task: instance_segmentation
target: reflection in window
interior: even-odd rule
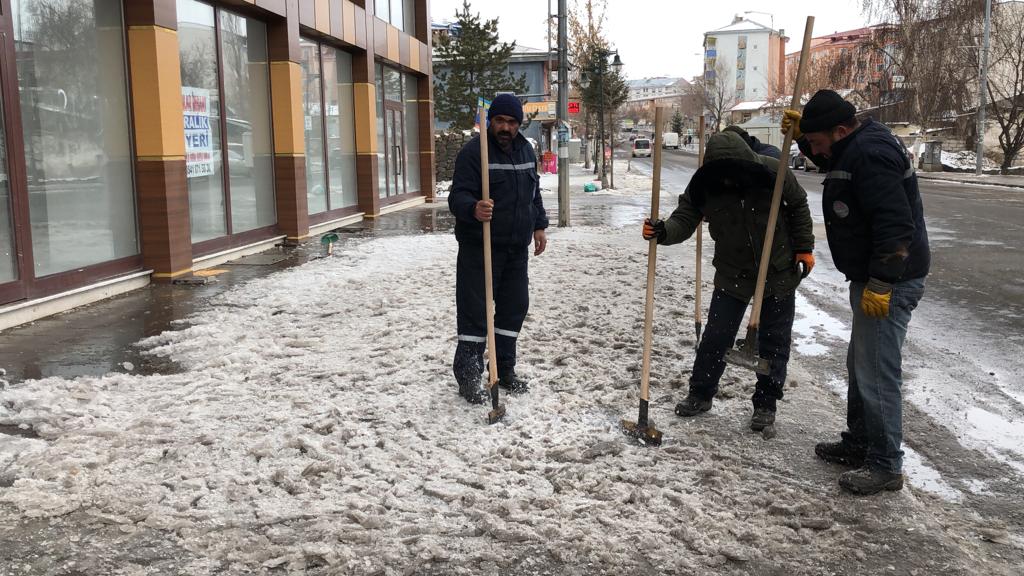
[[[3,122],[3,114],[2,105],[0,105],[0,284],[18,279],[16,254],[14,250],[15,242],[13,235],[13,221],[9,173],[7,169],[6,141]]]
[[[356,154],[352,62],[352,55],[334,48],[324,47],[323,52],[327,122],[327,130],[329,146],[330,204],[332,209],[355,206],[358,202],[356,168]]]
[[[322,82],[318,44],[302,38],[300,42],[304,120],[306,178],[307,199],[309,215],[328,210],[326,187],[326,178],[324,163],[323,125],[324,117],[321,101]]]
[[[404,120],[405,128],[405,145],[407,160],[405,164],[405,171],[407,182],[407,192],[419,192],[421,188],[418,141],[419,133],[417,96],[418,92],[418,79],[410,74],[403,74],[405,82],[405,99],[404,106],[405,116]]]
[[[11,0],[11,9],[25,155],[33,255],[36,277],[57,273],[137,254],[138,247],[125,71],[124,33],[120,0],[84,0],[57,2],[38,0]]]
[[[190,204],[191,241],[195,243],[227,235],[227,228],[223,179],[219,83],[217,63],[214,8],[193,0],[177,0],[178,34],[185,127],[187,180]]]
[[[266,25],[262,22],[220,10],[221,43],[225,97],[224,104],[227,129],[227,150],[232,229],[232,234],[273,225],[276,221],[273,170],[273,158],[270,107],[269,68]]]

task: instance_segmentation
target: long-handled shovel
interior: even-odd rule
[[[494,312],[492,268],[491,237],[490,221],[482,222],[483,237],[485,296],[485,307],[487,331],[488,378],[487,387],[491,401],[491,409],[487,416],[487,424],[494,424],[503,418],[506,412],[505,406],[499,404],[499,393],[495,345]],[[489,200],[489,154],[485,110],[482,106],[478,108],[480,131],[480,148],[482,191],[482,200]]]
[[[638,440],[646,446],[659,446],[662,442],[662,434],[648,418],[649,404],[649,386],[652,340],[652,330],[657,239],[653,238],[649,241],[643,349],[640,395],[638,420],[635,422],[622,419],[621,428],[625,434]],[[654,221],[658,218],[661,174],[664,107],[656,107],[655,116],[655,132],[651,210],[650,220]]]
[[[751,369],[759,374],[768,375],[770,370],[770,362],[766,359],[758,356],[758,331],[768,267],[781,200],[782,193],[793,135],[792,129],[785,135],[775,181],[766,233],[762,250],[752,309],[745,339],[738,342],[736,348],[726,352],[726,362]],[[814,16],[807,16],[806,24],[798,71],[794,86],[794,93],[789,107],[794,109],[799,106],[804,75],[809,58],[810,44],[814,20]]]
[[[703,219],[697,224],[696,235],[695,290],[695,350],[699,350],[702,330],[702,253]],[[705,117],[702,115],[699,119],[699,124],[698,137],[699,141],[698,148],[698,169],[703,165],[704,149]]]

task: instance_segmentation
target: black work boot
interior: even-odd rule
[[[685,417],[691,417],[710,410],[712,406],[712,398],[705,399],[690,393],[685,397],[683,401],[677,404],[675,408],[675,412],[678,416]]]
[[[884,490],[889,491],[897,491],[903,488],[904,478],[902,473],[894,473],[867,466],[863,466],[857,469],[845,472],[838,477],[840,486],[850,492],[863,495],[871,495]]]
[[[468,402],[472,404],[483,404],[490,400],[490,394],[482,384],[478,378],[475,382],[471,382],[459,381],[459,394]]]
[[[511,394],[522,394],[529,391],[529,383],[528,381],[517,376],[514,370],[499,375],[498,385],[509,392]]]
[[[822,442],[815,445],[815,454],[821,459],[827,462],[857,468],[863,466],[866,451],[858,448],[842,441],[836,442]]]
[[[754,431],[763,431],[766,427],[774,425],[775,419],[776,411],[765,407],[756,407],[750,421],[750,428]]]

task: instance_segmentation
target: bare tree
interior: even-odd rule
[[[725,117],[728,112],[736,103],[736,95],[731,81],[732,77],[732,69],[726,64],[718,60],[711,69],[706,71],[705,75],[689,86],[689,96],[699,99],[704,109],[711,116],[710,132],[716,132],[721,129],[722,123],[726,121]]]
[[[1024,147],[1024,6],[1014,3],[1007,3],[996,7],[996,11],[993,18],[994,32],[992,36],[990,73],[987,91],[991,104],[989,109],[1000,126],[999,143],[1003,156],[1000,168],[1002,173],[1006,174]]]
[[[872,41],[872,48],[883,52],[884,56],[892,65],[895,73],[903,77],[902,86],[896,86],[896,97],[904,101],[907,119],[925,129],[947,122],[973,105],[975,92],[971,87],[978,68],[969,62],[962,47],[976,43],[975,35],[984,7],[984,0],[863,0],[863,10],[868,17],[880,20],[886,24]]]

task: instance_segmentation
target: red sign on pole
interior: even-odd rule
[[[580,113],[580,102],[576,101],[569,101],[568,104],[568,114],[573,115]]]

